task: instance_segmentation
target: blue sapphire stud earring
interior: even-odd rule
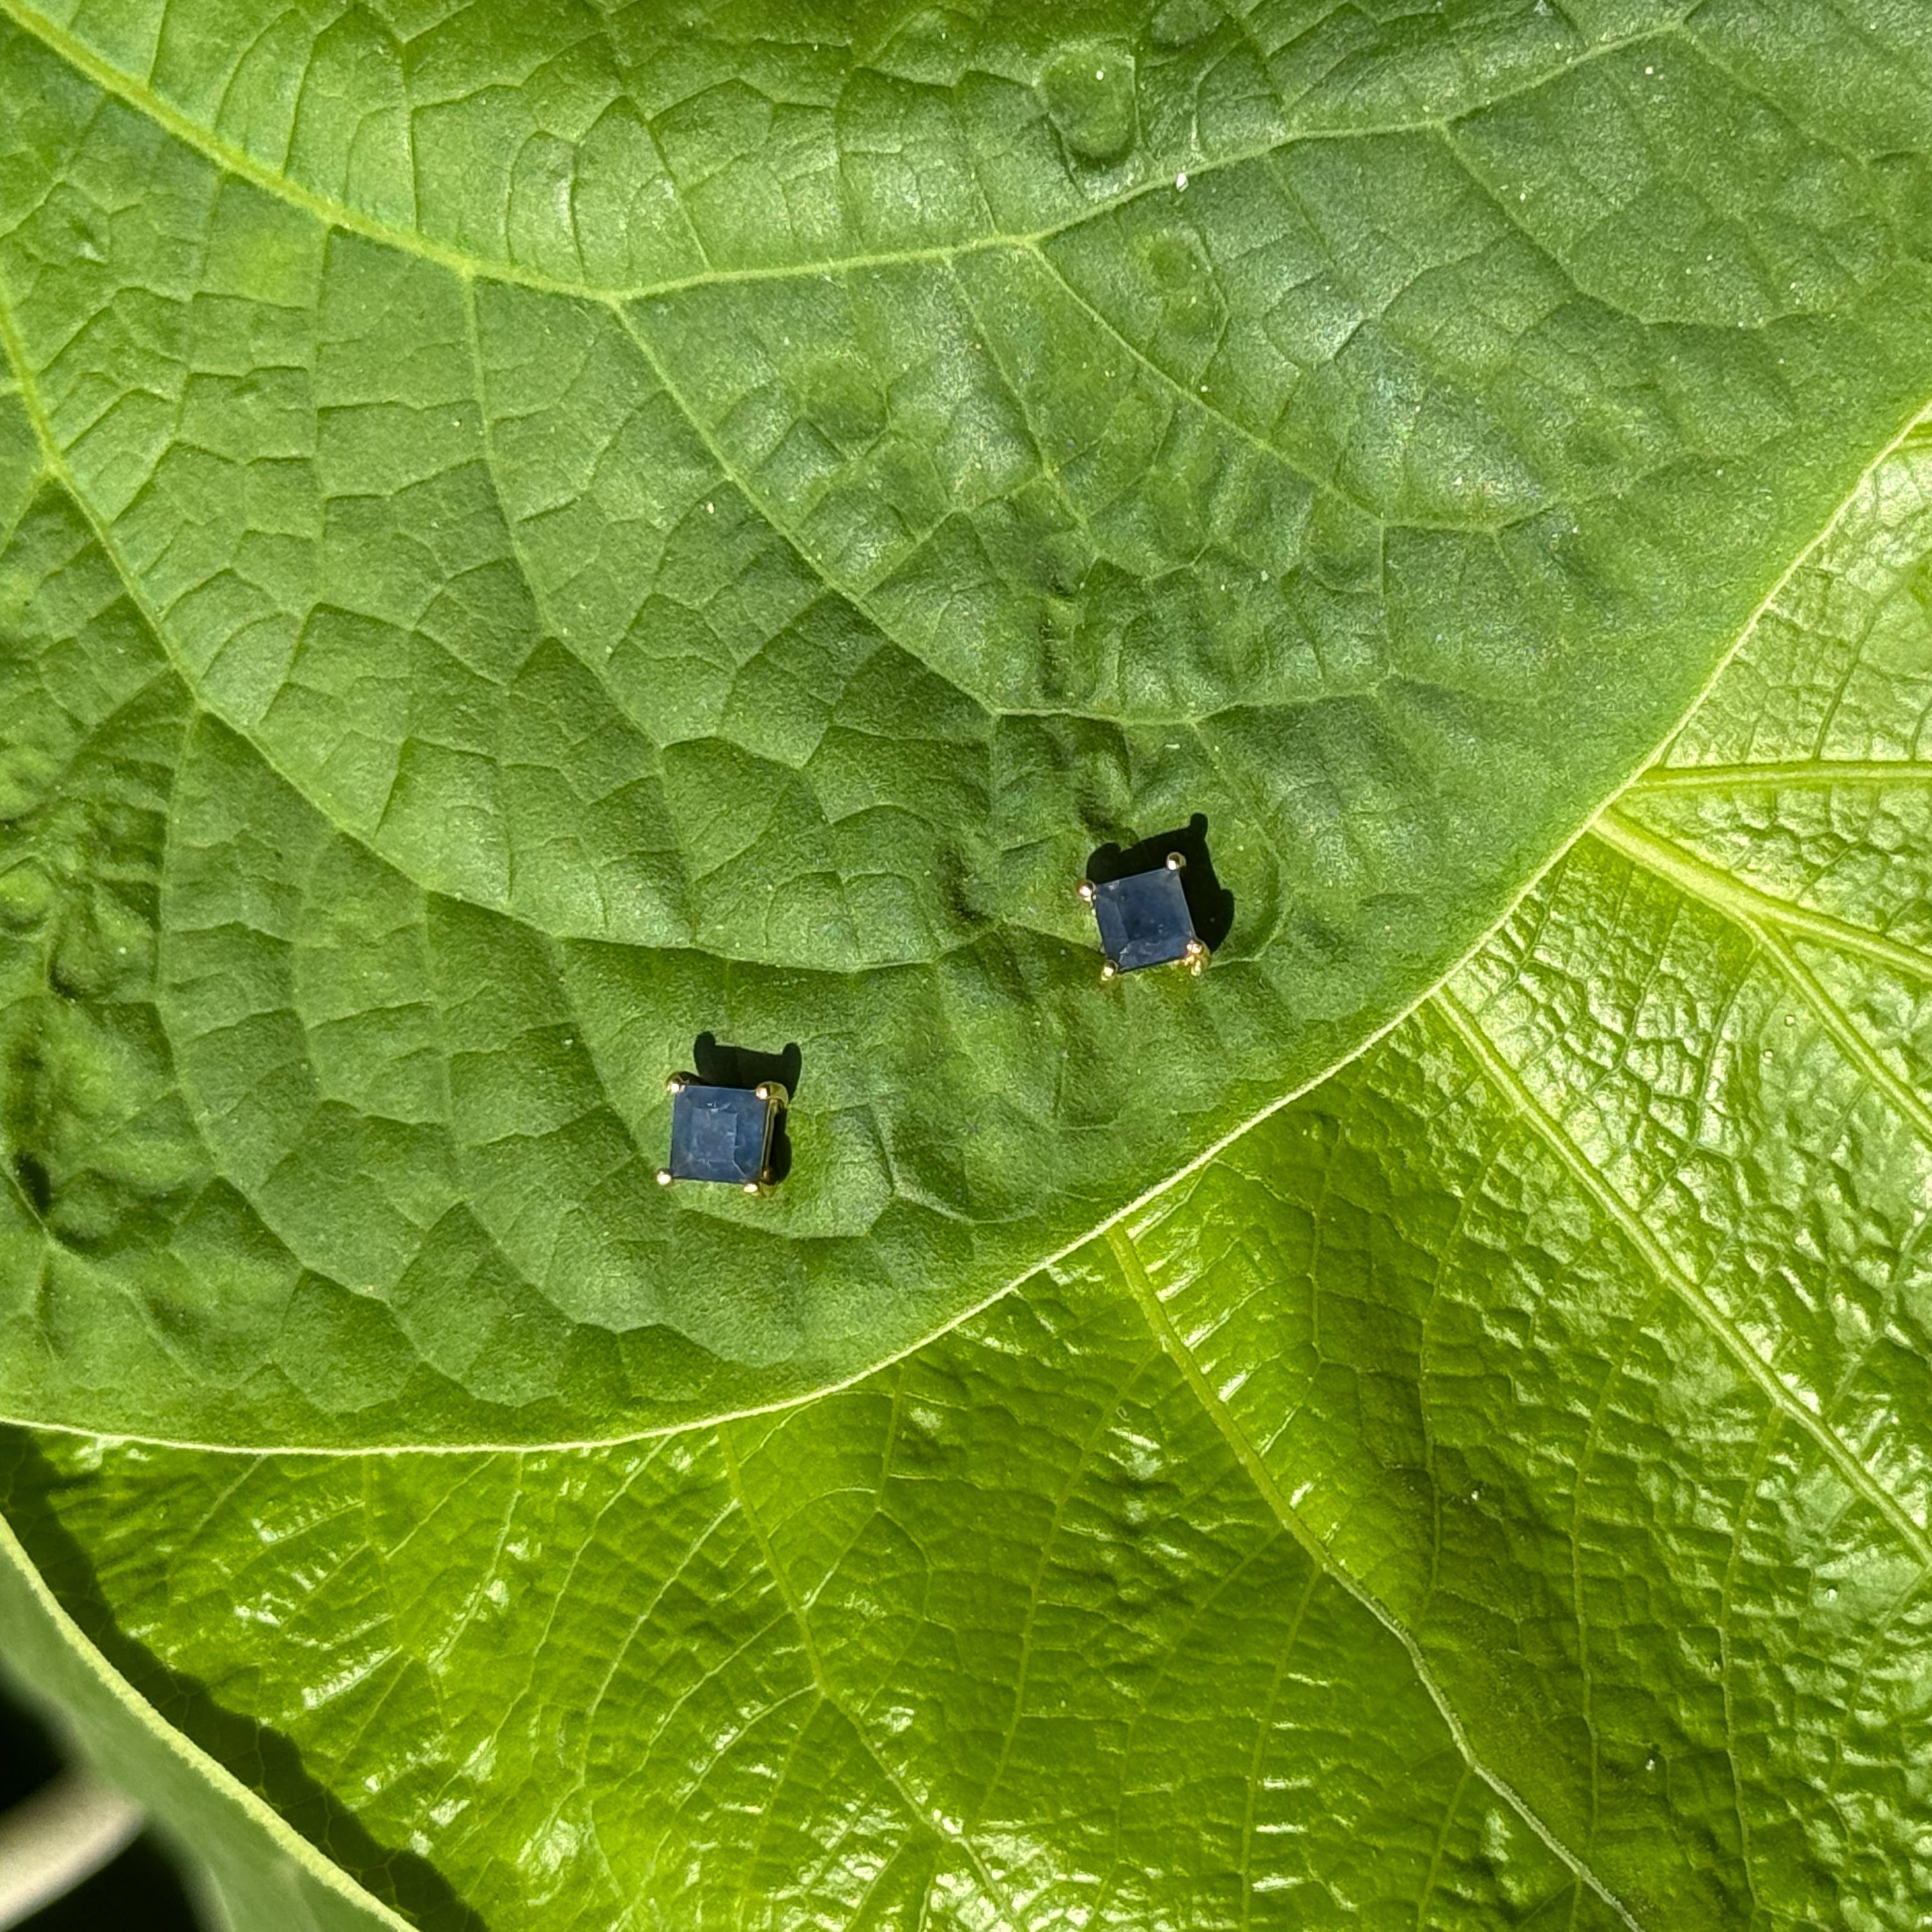
[[[670,1163],[656,1173],[662,1186],[685,1180],[736,1184],[748,1194],[759,1194],[772,1180],[771,1162],[775,1129],[789,1099],[783,1085],[767,1081],[749,1089],[700,1084],[694,1075],[672,1075],[666,1084],[673,1100]]]
[[[1078,894],[1094,911],[1105,960],[1102,979],[1162,964],[1181,964],[1198,976],[1208,962],[1208,949],[1197,935],[1180,876],[1186,862],[1182,854],[1169,853],[1162,868],[1102,883],[1082,880]]]

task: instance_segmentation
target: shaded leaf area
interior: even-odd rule
[[[238,1713],[280,1741],[375,1842],[426,1858],[490,1926],[1262,1927],[1894,1928],[1916,1924],[1926,1888],[1922,1768],[1932,1453],[1922,1011],[1932,629],[1922,596],[1932,538],[1932,445],[1910,438],[1862,488],[1674,744],[1450,984],[1388,1038],[1052,1270],[855,1387],[780,1412],[595,1452],[242,1458],[45,1436],[14,1466],[9,1514],[115,1641],[133,1684],[191,1726]]]
[[[232,1774],[184,1738],[129,1686],[60,1604],[10,1531],[0,1525],[0,1629],[4,1629],[5,1683],[26,1702],[57,1722],[64,1738],[122,1788],[136,1792],[149,1815],[188,1856],[196,1896],[236,1928],[274,1924],[298,1932],[394,1932],[406,1924],[358,1886],[328,1858],[317,1853]],[[161,1909],[182,1916],[178,1888],[170,1882],[159,1889]],[[111,1889],[94,1903],[122,1912],[129,1908],[128,1894]],[[43,1560],[66,1544],[57,1532],[43,1540]],[[99,1881],[69,1898],[74,1909],[99,1889]],[[4,1451],[10,1466],[26,1443],[16,1437]]]
[[[0,4],[0,665],[8,718],[0,772],[0,1120],[14,1183],[0,1227],[0,1411],[17,1419],[224,1446],[571,1444],[718,1418],[849,1381],[1062,1255],[1281,1097],[1341,1063],[1432,986],[1675,724],[1761,601],[1928,392],[1926,26],[1875,4],[1822,27],[1802,8],[1467,6],[1386,21],[1324,4],[875,11],[474,4],[448,14]],[[1087,855],[1204,815],[1234,920],[1210,975],[1099,988],[1091,924],[1070,891]],[[790,1178],[767,1201],[652,1185],[668,1131],[664,1084],[702,1032],[759,1052],[800,1048]]]

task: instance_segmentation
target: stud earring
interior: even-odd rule
[[[681,1180],[734,1184],[748,1194],[758,1195],[772,1183],[771,1158],[775,1130],[789,1100],[785,1088],[776,1082],[763,1082],[751,1089],[704,1084],[690,1073],[676,1073],[666,1082],[674,1100],[669,1164],[657,1171],[658,1184],[667,1187]]]
[[[1186,861],[1180,853],[1171,852],[1160,868],[1105,882],[1082,880],[1077,892],[1094,912],[1105,961],[1102,970],[1102,980],[1158,964],[1178,964],[1198,976],[1208,962],[1209,950],[1196,933],[1181,877]]]

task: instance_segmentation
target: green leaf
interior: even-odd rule
[[[64,1610],[4,1522],[0,1522],[0,1622],[8,1680],[16,1691],[54,1714],[87,1756],[125,1788],[137,1792],[151,1816],[193,1853],[196,1887],[236,1932],[278,1925],[296,1932],[401,1932],[401,1921],[292,1830],[284,1820],[133,1690]]]
[[[6,1507],[46,1574],[140,1689],[334,1844],[344,1813],[380,1848],[428,1862],[453,1895],[412,1910],[423,1925],[904,1928],[1222,1927],[1910,1928],[1926,1896],[1922,1746],[1931,1547],[1932,779],[1932,436],[1918,434],[1878,466],[1682,734],[1448,985],[1385,1039],[1055,1267],[856,1385],[782,1411],[594,1450],[241,1456],[48,1436],[18,1438]],[[392,1866],[368,1853],[346,1862],[377,1888]]]
[[[1191,0],[978,10],[477,4],[291,12],[262,0],[0,1],[0,1122],[17,1185],[0,1205],[0,1414],[35,1422],[218,1446],[579,1444],[743,1413],[850,1382],[1041,1270],[1364,1046],[1431,991],[1681,718],[1754,613],[1932,388],[1931,49],[1912,9],[1496,2],[1389,14],[1279,1],[1235,19]],[[1207,980],[1098,986],[1091,926],[1070,891],[1096,844],[1153,835],[1202,812],[1235,917]],[[656,1189],[672,1072],[700,1034],[802,1056],[791,1178],[769,1200]]]

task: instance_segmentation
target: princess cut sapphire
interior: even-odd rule
[[[1180,855],[1174,854],[1160,868],[1111,880],[1082,884],[1082,894],[1093,906],[1108,967],[1112,973],[1126,973],[1159,964],[1182,962],[1198,970],[1204,962],[1208,950],[1198,938],[1182,880]]]
[[[754,1192],[768,1178],[773,1126],[778,1111],[785,1103],[782,1090],[772,1083],[748,1089],[698,1084],[688,1076],[678,1076],[670,1083],[674,1096],[669,1164],[658,1174],[661,1184],[688,1180],[734,1184]]]

